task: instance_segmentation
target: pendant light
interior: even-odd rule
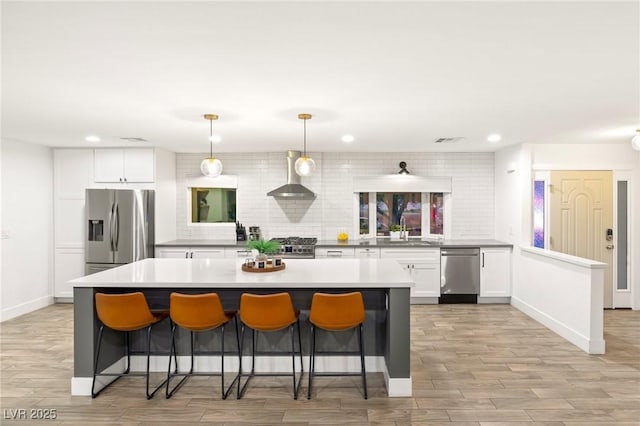
[[[203,175],[209,177],[216,177],[220,176],[223,170],[222,162],[218,159],[213,157],[212,151],[213,145],[213,140],[212,125],[213,121],[218,119],[218,115],[214,114],[204,114],[204,118],[210,121],[210,135],[209,139],[210,143],[210,154],[209,158],[204,159],[201,163],[200,169]]]
[[[636,150],[640,151],[640,129],[637,129],[636,131],[636,135],[633,137],[631,142],[632,144],[632,148]]]
[[[315,168],[315,163],[313,159],[307,156],[306,149],[306,121],[312,118],[312,115],[307,113],[298,114],[298,118],[303,120],[304,126],[304,146],[303,155],[296,160],[294,167],[297,174],[301,176],[308,176],[314,172]]]

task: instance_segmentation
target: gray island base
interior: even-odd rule
[[[90,395],[97,334],[99,323],[95,311],[95,292],[122,293],[140,291],[145,294],[151,309],[168,309],[170,292],[195,293],[217,292],[226,310],[238,309],[240,295],[245,292],[258,293],[290,292],[296,308],[301,310],[302,348],[306,372],[308,368],[309,338],[308,312],[313,294],[318,291],[331,293],[361,291],[365,300],[366,318],[364,326],[365,351],[367,372],[383,372],[389,397],[411,396],[409,303],[412,281],[409,273],[393,259],[342,259],[317,261],[302,259],[286,259],[286,270],[270,273],[241,272],[241,260],[193,259],[146,259],[140,261],[73,280],[74,292],[74,376],[72,380],[72,395]],[[359,371],[359,357],[340,353],[358,349],[355,334],[347,331],[323,338],[318,336],[318,350],[326,352],[316,358],[316,371]],[[287,372],[292,368],[287,335],[283,333],[260,334],[257,343],[256,371]],[[196,337],[196,350],[202,353],[196,358],[196,368],[206,371],[219,371],[219,333],[202,333]],[[123,337],[117,333],[105,333],[99,371],[121,371],[125,364]],[[170,340],[169,321],[153,326],[151,371],[167,372]],[[229,326],[225,333],[225,371],[238,371],[237,344]],[[131,371],[143,371],[145,366],[143,353],[145,334],[141,332],[131,334],[131,350],[140,354],[132,356]],[[177,345],[181,369],[188,366],[189,334],[184,332],[178,335]],[[247,368],[251,358],[245,353],[242,364]]]

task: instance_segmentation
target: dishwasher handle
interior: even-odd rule
[[[441,249],[441,256],[451,257],[452,256],[463,256],[467,257],[472,256],[474,257],[479,256],[479,249]]]

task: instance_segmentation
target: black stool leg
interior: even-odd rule
[[[96,377],[97,373],[99,357],[101,346],[103,333],[104,329],[104,325],[101,325],[99,329],[98,338],[96,349],[96,352],[94,360],[94,370],[93,375],[92,388],[91,392],[92,394],[92,398],[95,398],[101,392],[94,392],[95,386]]]
[[[124,334],[125,346],[125,350],[127,361],[127,366],[123,374],[128,374],[130,370],[130,364],[131,366],[130,359],[130,332],[126,331]]]
[[[172,358],[175,353],[175,362],[176,366],[174,372],[177,373],[178,367],[177,356],[177,352],[175,344],[175,338],[176,324],[172,323],[171,328],[171,336],[172,344],[170,348],[170,354],[167,378],[165,396],[168,400],[173,394],[169,392],[169,388],[171,377],[172,377],[171,372],[171,368]]]
[[[362,330],[364,325],[360,324],[358,328],[359,340],[360,349],[361,365],[361,372],[364,390],[364,400],[368,399],[367,390],[366,378],[365,363],[364,353],[363,336]]]
[[[313,377],[315,370],[314,366],[315,362],[315,334],[316,330],[314,326],[311,325],[310,334],[310,338],[311,342],[310,347],[310,358],[309,373],[309,377],[308,392],[307,399],[311,399]]]
[[[150,394],[149,390],[149,386],[150,356],[151,331],[151,326],[147,326],[147,342],[146,355],[147,359],[146,366],[146,396],[148,400],[152,398],[153,397],[153,393]]]

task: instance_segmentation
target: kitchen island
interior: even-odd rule
[[[365,323],[365,350],[368,372],[380,371],[384,373],[389,396],[411,396],[409,302],[412,280],[408,272],[392,259],[343,259],[320,262],[304,259],[287,259],[285,270],[269,273],[254,273],[241,271],[242,260],[232,259],[146,259],[70,281],[74,288],[74,375],[72,382],[72,395],[89,395],[94,361],[94,344],[99,326],[95,311],[95,292],[120,293],[139,291],[144,293],[152,309],[168,309],[170,292],[197,293],[216,292],[220,295],[225,309],[237,309],[242,292],[264,293],[289,292],[296,307],[301,311],[302,334],[306,336],[308,311],[313,293],[317,291],[330,292],[362,291],[367,315]],[[169,327],[154,326],[152,371],[166,371],[168,359]],[[123,359],[122,339],[113,334],[102,348],[100,370],[112,368],[117,370]],[[262,341],[263,352],[272,353],[271,362],[263,362],[274,371],[281,371],[276,354],[277,339]],[[327,358],[327,369],[343,368],[351,364],[348,357],[336,355]],[[144,337],[133,334],[131,346],[134,351],[141,349]],[[303,337],[303,353],[308,354],[308,339]],[[350,347],[350,340],[339,340],[345,347]],[[178,342],[179,350],[188,343],[184,340]],[[141,364],[133,360],[132,369]]]

